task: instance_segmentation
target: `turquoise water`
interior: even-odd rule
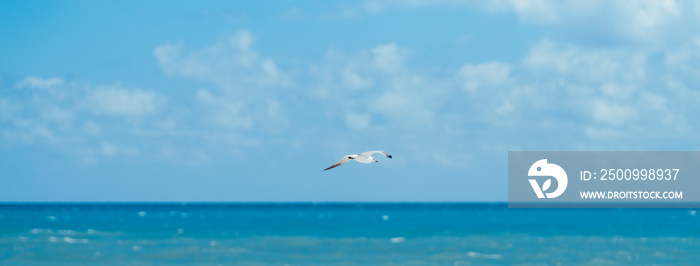
[[[509,209],[506,204],[400,204],[346,203],[339,204],[0,204],[0,265],[59,264],[68,265],[162,265],[179,264],[223,265],[238,264],[280,265],[377,264],[412,265],[438,264],[451,265],[514,264],[696,264],[700,263],[700,216],[694,209]]]

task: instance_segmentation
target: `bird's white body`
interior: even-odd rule
[[[384,151],[369,151],[363,153],[347,155],[345,156],[339,161],[333,165],[323,170],[328,170],[334,168],[343,164],[351,160],[354,160],[358,162],[367,164],[370,163],[375,162],[379,162],[371,155],[375,153],[380,153],[385,156],[389,158],[393,158],[392,157],[388,152]]]
[[[362,153],[353,155],[345,155],[348,156],[354,156],[354,160],[361,163],[366,163],[379,162],[370,154],[373,152],[364,152],[366,153]]]

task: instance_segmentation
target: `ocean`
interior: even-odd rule
[[[700,215],[693,209],[508,209],[507,204],[467,203],[194,203],[155,204],[123,203],[70,204],[0,203],[0,265],[358,265],[476,265],[495,264],[562,265],[575,264],[604,265],[631,264],[700,264]]]

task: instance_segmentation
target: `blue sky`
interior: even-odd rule
[[[507,150],[697,150],[700,62],[700,4],[688,1],[375,1],[274,1],[254,2],[208,1],[204,4],[187,1],[0,1],[0,184],[0,201],[505,201],[507,197]],[[380,164],[363,165],[352,162],[331,171],[321,171],[347,154],[376,149],[390,150],[395,159],[379,158]]]

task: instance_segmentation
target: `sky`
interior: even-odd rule
[[[161,202],[369,202],[475,202],[507,201],[507,151],[534,150],[600,151],[613,150],[698,150],[700,102],[700,4],[696,1],[558,1],[378,0],[356,1],[47,1],[4,1],[0,5],[0,201]],[[328,171],[321,171],[345,156],[370,150],[389,150],[393,160],[377,154],[378,163],[368,165],[352,162]]]

